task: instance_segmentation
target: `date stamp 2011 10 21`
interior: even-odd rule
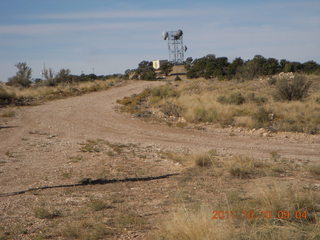
[[[270,211],[257,211],[251,210],[239,212],[240,211],[231,211],[217,210],[213,210],[212,213],[213,214],[212,219],[260,219],[285,219],[293,219],[291,218],[300,219],[307,219],[308,215],[307,211],[298,211],[292,212],[284,210],[280,210],[276,212]]]

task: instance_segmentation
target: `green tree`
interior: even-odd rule
[[[314,61],[308,61],[302,64],[303,66],[303,72],[309,74],[316,72],[317,69],[319,69],[320,65],[319,65]]]
[[[162,74],[165,74],[165,76],[168,76],[170,72],[171,72],[174,65],[173,63],[167,62],[165,63],[160,66],[160,70]]]
[[[55,79],[58,84],[61,83],[71,83],[72,81],[72,76],[69,74],[71,73],[69,69],[62,69],[56,74]]]
[[[32,71],[30,67],[28,67],[26,62],[21,62],[15,65],[18,69],[15,76],[9,78],[7,84],[13,86],[24,87],[28,87],[31,85],[32,81]]]
[[[156,74],[153,68],[152,63],[152,62],[147,61],[143,61],[139,63],[138,67],[135,71],[135,74],[134,79],[149,80],[154,80],[156,78]]]

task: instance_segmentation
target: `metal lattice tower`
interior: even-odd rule
[[[172,31],[164,32],[163,35],[164,40],[168,40],[168,41],[169,61],[173,63],[174,64],[182,64],[184,61],[184,54],[187,49],[187,47],[183,45],[183,31],[181,30],[177,30],[179,31]]]

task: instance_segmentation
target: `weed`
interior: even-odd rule
[[[309,169],[312,174],[318,177],[320,177],[320,164],[312,166],[309,168]]]
[[[256,111],[253,115],[253,118],[256,122],[256,126],[257,128],[264,127],[268,127],[266,126],[270,125],[270,112],[265,109],[264,107],[260,107],[257,112]]]
[[[109,228],[105,225],[99,222],[95,221],[90,221],[86,220],[86,221],[77,222],[75,223],[69,224],[68,223],[66,227],[62,229],[61,234],[64,238],[69,239],[75,239],[92,240],[96,240],[103,239],[107,236],[112,236],[115,232],[114,230]]]
[[[73,171],[71,168],[70,170],[65,171],[60,175],[65,179],[70,179],[72,177]]]
[[[111,208],[111,206],[109,204],[102,200],[96,199],[92,199],[89,204],[89,206],[92,210],[97,211],[98,211]]]
[[[174,80],[177,81],[181,81],[182,80],[179,75],[177,75]]]
[[[7,111],[3,113],[2,112],[1,117],[11,118],[9,117],[15,117],[16,115],[17,114],[13,111]]]
[[[270,78],[269,78],[267,82],[268,82],[269,85],[275,85],[277,81],[277,78],[273,77],[272,77]]]
[[[151,95],[153,96],[160,97],[161,99],[173,97],[178,97],[179,95],[179,94],[173,87],[169,85],[164,85],[166,86],[162,86],[154,88],[151,91]]]
[[[250,101],[256,103],[257,105],[261,105],[267,102],[268,100],[267,98],[263,97],[258,97],[254,94],[256,93],[252,93],[248,94],[246,98]]]
[[[51,211],[43,207],[38,207],[34,209],[34,213],[36,218],[45,219],[52,219],[57,217],[61,217],[62,215],[62,213],[58,210],[55,209]]]
[[[145,221],[141,216],[136,213],[132,212],[131,212],[124,214],[120,215],[116,221],[116,225],[121,228],[128,228],[132,227],[137,228],[141,228],[144,224],[145,226]]]
[[[273,161],[278,161],[280,159],[281,155],[276,151],[271,151],[270,154]]]
[[[258,169],[260,165],[257,161],[252,158],[243,156],[236,156],[232,158],[229,164],[228,169],[231,175],[238,178],[242,179],[246,178],[250,178],[258,174],[259,173]]]
[[[90,152],[90,153],[94,152],[98,153],[96,152],[101,152],[102,148],[101,150],[101,145],[103,142],[104,141],[99,139],[97,140],[87,140],[87,142],[83,144],[81,144],[82,146],[81,145],[80,151],[85,152]]]
[[[70,162],[75,163],[79,162],[83,160],[83,157],[80,155],[76,155],[78,156],[71,156],[69,157],[70,161]]]
[[[179,117],[181,116],[182,108],[179,106],[170,102],[166,102],[165,104],[161,105],[160,110],[161,108],[161,110],[166,116],[170,116]]]
[[[16,155],[12,152],[8,151],[4,154],[10,158],[14,158],[15,156]]]
[[[229,104],[240,105],[244,103],[246,102],[244,101],[246,101],[244,97],[241,93],[237,92],[238,93],[234,93],[227,97],[226,96],[222,96],[218,97],[217,101],[223,104]]]

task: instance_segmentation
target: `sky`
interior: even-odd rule
[[[116,73],[122,73],[127,69],[133,69],[143,60],[168,59],[167,42],[162,39],[161,32],[182,29],[184,33],[184,43],[189,48],[184,56],[196,58],[202,57],[208,54],[214,54],[218,57],[228,57],[230,61],[237,57],[249,59],[258,54],[263,56],[302,62],[312,60],[320,63],[320,0],[297,1],[293,0],[271,0],[267,1],[249,0],[237,1],[233,0],[216,1],[212,0],[101,0],[0,0],[0,81],[7,81],[8,77],[13,76],[17,70],[14,65],[19,62],[26,62],[33,69],[33,78],[40,78],[43,67],[51,68],[56,72],[63,68],[69,68],[72,74],[93,73],[100,75]]]

